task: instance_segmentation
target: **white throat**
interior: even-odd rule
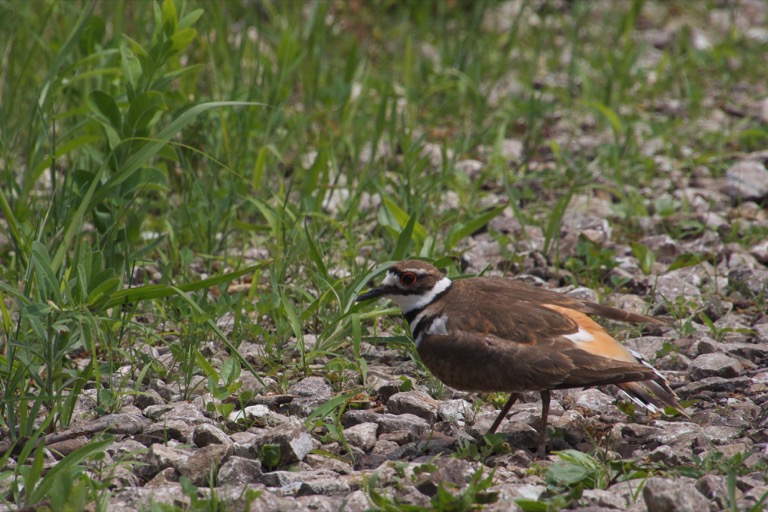
[[[404,313],[423,308],[429,304],[440,294],[449,288],[452,282],[449,278],[444,277],[437,282],[433,288],[426,293],[422,295],[415,294],[411,295],[385,295],[384,297],[389,299],[396,303]],[[397,280],[397,276],[393,274],[389,274],[383,284],[389,284]]]

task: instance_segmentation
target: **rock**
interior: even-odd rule
[[[755,257],[759,262],[765,265],[768,265],[768,238],[752,246],[749,250],[751,255]]]
[[[653,426],[642,425],[634,423],[618,423],[613,426],[610,433],[611,447],[625,457],[643,454],[660,446],[666,445],[677,452],[679,456],[685,458],[687,453],[694,449],[703,448],[709,446],[709,440],[700,427],[694,423],[684,422],[672,422],[656,420]]]
[[[139,409],[143,410],[150,406],[159,405],[165,404],[165,400],[158,392],[153,389],[147,389],[136,396],[135,404]]]
[[[648,314],[649,310],[649,306],[641,296],[634,294],[612,293],[607,299],[606,303],[611,306],[631,312],[642,314]]]
[[[218,481],[219,485],[236,485],[247,484],[260,481],[263,475],[262,467],[260,461],[232,455],[221,466],[218,472]]]
[[[680,478],[673,480],[665,478],[653,477],[648,480],[643,489],[643,498],[649,512],[680,512],[685,511],[696,512],[709,511],[709,500],[697,490],[689,478]]]
[[[695,485],[696,489],[716,506],[718,510],[726,510],[728,507],[728,498],[727,479],[725,476],[709,474],[698,479]],[[736,487],[735,492],[736,499],[740,499],[743,493]]]
[[[612,490],[592,489],[588,489],[584,491],[580,500],[580,505],[588,507],[599,507],[606,509],[626,510],[629,504],[626,499]]]
[[[569,296],[581,300],[598,303],[600,301],[597,292],[596,292],[590,288],[582,287],[577,287],[565,293]]]
[[[379,439],[397,443],[398,445],[402,445],[414,440],[418,437],[412,431],[406,430],[394,430],[396,431],[388,432],[384,433],[379,436]]]
[[[157,417],[157,422],[166,423],[177,420],[193,426],[202,423],[212,423],[212,420],[206,417],[201,409],[189,403],[183,402],[177,402],[173,404],[167,404],[172,407]],[[147,409],[153,409],[151,407]]]
[[[212,444],[231,445],[234,444],[227,434],[216,426],[208,424],[200,424],[195,427],[192,433],[192,440],[195,445],[199,447],[204,447]]]
[[[646,246],[653,251],[653,253],[657,261],[668,264],[674,261],[681,252],[681,248],[677,241],[673,239],[668,235],[663,234],[661,235],[651,235],[640,239],[639,243]]]
[[[648,456],[648,459],[652,462],[662,462],[668,467],[679,466],[690,462],[690,456],[687,456],[692,452],[673,449],[672,447],[666,445],[662,445],[653,450]]]
[[[161,397],[161,398],[167,402],[171,401],[174,391],[168,384],[163,381],[159,379],[153,379],[149,385],[149,389],[158,393]],[[156,356],[154,359],[158,359]]]
[[[346,439],[350,444],[359,448],[365,452],[371,451],[376,443],[377,440],[378,424],[370,422],[372,423],[363,423],[351,426],[344,429],[344,435]]]
[[[411,442],[401,446],[396,450],[386,456],[391,460],[409,460],[429,458],[450,452],[454,443],[454,439],[447,439],[443,436],[431,435],[427,439]]]
[[[465,423],[472,423],[475,417],[475,413],[472,404],[465,400],[461,399],[455,399],[453,400],[441,401],[438,406],[437,413],[439,418],[444,421],[454,423],[461,425]]]
[[[515,483],[513,484],[497,484],[490,488],[490,491],[499,493],[499,498],[498,502],[505,504],[514,504],[513,500],[522,499],[537,501],[547,492],[547,488],[543,485],[539,485],[527,483]],[[503,508],[500,510],[518,510],[514,508]]]
[[[762,484],[758,481],[751,479],[749,483],[745,482],[746,478],[739,478],[737,481],[737,488],[742,489],[743,493],[742,499],[737,502],[736,507],[737,510],[763,510],[766,503],[766,495],[768,495],[768,485]],[[761,508],[758,509],[758,502]]]
[[[181,461],[177,469],[180,474],[187,477],[197,486],[211,485],[212,475],[218,474],[219,469],[228,456],[233,453],[233,449],[232,445],[212,444],[195,450],[189,457]]]
[[[256,434],[249,448],[250,453],[260,459],[262,448],[266,445],[277,445],[280,449],[280,465],[301,461],[313,449],[312,442],[312,438],[306,430],[304,423],[298,420],[293,420],[283,425]]]
[[[720,352],[699,355],[693,360],[690,366],[690,373],[691,377],[694,381],[698,381],[708,377],[720,377],[728,379],[738,376],[742,369],[741,364],[736,360]]]
[[[291,493],[298,491],[302,484],[306,482],[313,482],[337,479],[339,475],[329,470],[306,470],[302,471],[276,471],[264,473],[262,477],[261,482],[267,486],[273,488],[278,488],[284,490],[292,489]]]
[[[421,418],[425,419],[428,423],[432,424],[437,420],[438,402],[425,393],[418,391],[409,391],[397,393],[391,396],[387,403],[387,411],[393,414],[412,414]]]
[[[191,451],[171,447],[164,444],[157,443],[150,446],[145,456],[145,466],[140,467],[140,473],[142,477],[149,478],[153,477],[166,468],[171,468],[175,470],[191,455]]]
[[[513,447],[525,447],[533,450],[537,449],[538,443],[538,433],[536,429],[527,424],[510,421],[503,423],[499,430],[500,433],[504,434],[506,441]]]
[[[736,163],[726,171],[725,182],[723,185],[723,192],[735,201],[753,200],[758,201],[768,195],[768,171],[763,163],[756,161],[747,160]]]
[[[343,414],[343,422],[345,427],[367,422],[375,422],[379,427],[380,436],[382,434],[405,430],[410,433],[417,438],[430,430],[430,424],[422,418],[409,413],[396,415],[392,414],[377,414],[367,410],[349,410]]]
[[[763,342],[757,343],[743,343],[738,342],[734,343],[720,343],[720,348],[726,353],[741,359],[739,362],[740,366],[749,369],[753,367],[753,365],[764,366],[768,363],[768,343]]]
[[[654,420],[652,424],[653,428],[653,432],[648,436],[648,440],[656,443],[656,445],[666,445],[675,448],[688,448],[703,447],[708,444],[708,440],[701,426],[689,421],[679,421],[675,422],[660,420]]]
[[[665,352],[665,345],[671,345],[675,339],[671,337],[661,336],[645,336],[647,337],[632,338],[628,339],[623,343],[626,347],[637,352],[647,361],[652,362],[656,360],[658,354]]]
[[[560,416],[556,416],[549,419],[549,428],[563,432],[563,441],[569,445],[575,446],[584,441],[587,437],[587,431],[585,418],[580,412],[573,410],[567,410]],[[561,449],[556,442],[552,449]],[[567,448],[566,445],[561,448]]]
[[[656,302],[666,302],[675,303],[678,297],[683,297],[688,300],[698,301],[701,297],[701,292],[697,286],[688,283],[675,275],[665,274],[658,277],[656,281],[655,298]]]
[[[302,482],[296,493],[296,496],[322,495],[327,496],[333,496],[338,495],[345,496],[349,494],[351,490],[349,485],[345,480],[338,478],[327,478]]]
[[[46,445],[46,448],[52,451],[57,459],[70,454],[73,452],[89,443],[92,439],[87,436],[81,436],[75,438],[62,440],[64,441],[51,443]]]
[[[738,377],[727,379],[720,377],[707,377],[698,381],[692,382],[676,390],[679,396],[686,399],[695,398],[705,398],[712,393],[719,393],[730,394],[739,392],[750,389],[751,383],[751,379],[747,377]]]
[[[760,297],[768,291],[768,270],[760,268],[754,268],[740,267],[732,269],[728,273],[728,279],[731,286],[746,294],[751,296]]]
[[[741,435],[741,429],[739,428],[716,425],[712,425],[703,428],[704,433],[711,442],[716,445],[722,445],[737,440]]]
[[[190,442],[194,429],[192,425],[180,420],[172,419],[172,420],[157,422],[146,428],[141,437],[152,440],[152,442],[161,442],[169,440],[174,440],[185,444]]]
[[[309,465],[313,469],[317,470],[324,469],[333,471],[341,475],[350,475],[354,473],[354,469],[352,465],[335,457],[310,453],[305,458],[303,462]]]
[[[147,487],[163,487],[169,484],[175,483],[179,481],[179,474],[177,470],[172,467],[164,469],[158,473],[150,480],[146,484]]]
[[[261,404],[257,404],[245,407],[242,411],[235,410],[231,412],[227,418],[231,421],[236,422],[242,419],[246,419],[252,421],[256,426],[263,427],[272,427],[288,422],[290,417],[272,411],[268,406]]]
[[[566,397],[566,401],[579,410],[588,416],[597,414],[601,414],[609,412],[613,412],[616,410],[614,398],[594,388],[584,389],[586,390],[574,391],[569,391]]]
[[[440,485],[460,488],[464,488],[469,481],[476,468],[469,462],[462,459],[458,459],[441,457],[436,459],[433,464],[437,467],[434,471],[421,473],[415,476],[414,482],[417,489],[424,494],[431,497],[435,495]]]
[[[82,436],[93,437],[97,434],[104,433],[109,433],[115,435],[135,435],[140,433],[153,424],[151,420],[139,414],[110,414],[102,417],[71,425],[68,429],[61,432],[55,432],[45,436],[45,444],[57,443]]]
[[[333,391],[330,385],[324,378],[311,376],[303,379],[289,388],[288,393],[297,397],[287,404],[287,410],[292,414],[302,416],[308,416],[313,410],[327,401],[333,396]]]
[[[429,510],[430,502],[429,497],[423,494],[411,484],[404,482],[402,486],[393,486],[384,493],[386,495],[391,495],[391,499],[396,503],[406,503],[414,508],[414,510]]]
[[[337,510],[347,512],[363,512],[371,509],[371,507],[369,495],[362,490],[356,490],[347,496]]]
[[[251,452],[251,448],[257,435],[252,432],[236,432],[229,436],[233,443],[234,450],[234,454],[241,457],[250,458],[252,457]]]
[[[684,372],[687,376],[691,364],[691,360],[683,354],[675,352],[672,352],[662,357],[656,361],[654,365],[658,370],[665,371],[669,371]]]
[[[313,397],[320,401],[326,401],[333,397],[333,392],[332,388],[325,378],[321,377],[311,376],[303,379],[289,387],[287,391],[288,394],[303,397]]]
[[[719,346],[718,342],[711,338],[706,336],[704,336],[693,343],[690,348],[689,354],[693,356],[697,355],[708,354],[714,353],[719,351]]]
[[[400,445],[396,442],[390,441],[383,439],[379,439],[375,444],[371,451],[373,454],[388,455],[399,449]]]
[[[184,510],[190,509],[191,499],[185,495],[179,483],[173,482],[158,486],[147,486],[140,488],[125,489],[118,492],[111,496],[107,509],[115,511],[128,511],[147,510],[151,508],[150,504],[166,504]]]
[[[119,458],[122,460],[130,459],[137,460],[143,460],[144,456],[143,451],[145,450],[146,446],[133,439],[123,439],[112,444],[107,448],[106,452],[114,458]]]

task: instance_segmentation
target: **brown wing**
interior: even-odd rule
[[[671,405],[681,411],[675,395],[666,382],[651,366],[641,362],[587,315],[594,314],[614,319],[638,322],[662,322],[650,317],[625,312],[618,309],[581,301],[522,283],[488,278],[481,283],[466,285],[460,281],[451,294],[450,300],[428,307],[430,315],[447,317],[446,335],[424,335],[418,352],[429,369],[441,380],[455,388],[471,391],[518,391],[568,388],[616,384],[644,405]],[[489,302],[489,296],[498,299]]]
[[[464,390],[507,391],[538,390],[599,385],[647,379],[655,376],[653,370],[639,363],[626,349],[586,315],[574,309],[582,306],[580,301],[522,283],[490,278],[456,283],[446,300],[427,308],[429,316],[447,316],[447,335],[425,334],[419,347],[419,353],[427,367],[447,384]],[[578,334],[580,328],[594,338],[588,343],[576,343],[565,336]],[[553,302],[568,305],[554,307]]]
[[[559,389],[610,384],[649,379],[655,376],[654,370],[641,364],[620,361],[594,355],[575,347],[572,341],[560,337],[540,339],[525,343],[515,342],[490,334],[486,335],[463,331],[451,331],[449,335],[425,335],[418,349],[420,356],[427,367],[442,381],[455,388],[470,391],[504,391],[511,392]]]
[[[550,304],[571,309],[590,315],[594,315],[613,320],[635,323],[646,323],[667,324],[664,320],[641,314],[628,312],[617,308],[578,299],[550,290],[534,286],[523,282],[500,278],[476,278],[471,280],[471,287],[496,296],[501,304],[510,301],[528,302],[535,304]],[[458,287],[466,287],[466,283],[460,280],[453,283]]]

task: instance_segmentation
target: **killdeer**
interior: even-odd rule
[[[615,384],[635,402],[653,412],[661,412],[664,407],[671,407],[684,414],[676,396],[663,376],[639,355],[623,346],[589,316],[594,315],[609,319],[639,323],[665,323],[655,318],[574,298],[522,282],[496,277],[480,277],[452,281],[431,264],[416,260],[404,260],[391,267],[381,285],[357,297],[357,302],[377,298],[388,298],[399,306],[408,322],[419,355],[426,366],[439,380],[456,389],[477,392],[507,392],[511,395],[488,432],[494,433],[523,391],[539,391],[543,402],[538,442],[538,456],[544,456],[551,390]]]

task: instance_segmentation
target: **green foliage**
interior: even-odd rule
[[[281,449],[279,445],[270,444],[266,444],[261,447],[260,459],[264,467],[269,470],[274,470],[280,465],[281,457]]]
[[[585,489],[604,489],[618,482],[627,482],[639,489],[643,481],[653,474],[655,468],[634,459],[618,460],[605,459],[601,454],[591,455],[575,450],[565,450],[557,452],[558,460],[546,468],[543,477],[547,485],[547,493],[537,501],[523,499],[515,501],[523,510],[534,512],[546,512],[558,510],[578,504]],[[634,480],[640,481],[633,485]]]
[[[565,262],[564,267],[575,274],[580,275],[589,285],[598,286],[604,282],[610,270],[616,266],[617,264],[614,258],[615,251],[590,240],[581,234],[577,242],[576,252],[576,256],[570,258]]]
[[[482,469],[478,469],[470,478],[470,481],[467,486],[457,492],[452,492],[442,485],[438,486],[436,495],[431,498],[431,503],[434,511],[457,512],[462,512],[481,509],[485,505],[495,503],[498,499],[498,493],[488,490],[493,484],[494,471],[492,471],[484,477]]]
[[[485,462],[489,457],[511,452],[511,446],[506,442],[506,437],[502,434],[495,433],[491,434],[484,434],[482,443],[474,443],[463,439],[459,439],[455,454],[457,457],[479,462]]]
[[[377,490],[377,479],[376,474],[366,481],[364,486],[373,510],[381,512],[405,511],[412,512],[468,512],[474,510],[480,510],[486,505],[494,503],[498,500],[498,493],[489,490],[493,484],[494,470],[485,476],[482,468],[473,473],[468,484],[460,489],[456,489],[454,485],[439,483],[435,495],[430,499],[431,507],[426,507],[405,503],[381,493]],[[420,474],[433,472],[438,468],[433,464],[424,464],[414,468],[413,479],[417,478]],[[400,472],[400,478],[405,478],[405,472]]]
[[[15,504],[32,509],[45,503],[54,511],[78,510],[101,494],[106,493],[108,482],[94,481],[88,473],[84,463],[101,460],[104,451],[114,440],[109,436],[93,440],[62,458],[49,470],[43,471],[45,445],[36,443],[40,430],[33,437],[22,446],[18,457],[19,463],[12,469],[4,469],[0,474],[0,481],[7,481],[9,485],[6,499]],[[3,457],[3,463],[10,454],[9,450]]]
[[[645,275],[651,274],[655,261],[655,255],[652,250],[643,244],[635,243],[630,243],[632,252],[637,259],[641,270]]]

